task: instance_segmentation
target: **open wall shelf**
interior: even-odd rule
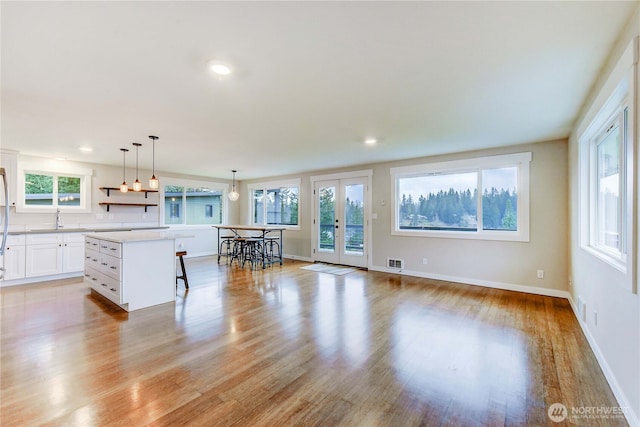
[[[148,195],[148,193],[156,193],[159,191],[157,190],[143,189],[137,192],[132,190],[121,194],[127,194],[132,193],[136,194],[137,193],[144,193],[146,199]],[[107,197],[111,196],[110,195],[110,191],[118,191],[119,193],[119,187],[99,187],[100,190],[106,191]]]
[[[99,205],[102,206],[106,206],[107,210],[108,213],[110,209],[110,206],[133,206],[144,207],[145,212],[147,212],[147,208],[149,207],[153,207],[158,206],[157,204],[135,203],[125,203],[105,202],[100,202]]]

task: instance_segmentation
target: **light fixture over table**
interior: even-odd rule
[[[120,192],[124,193],[128,192],[128,186],[126,182],[126,154],[129,150],[125,148],[123,148],[119,149],[123,152],[123,182],[120,187]]]
[[[232,188],[231,192],[228,193],[228,196],[229,200],[234,201],[235,201],[239,198],[239,194],[236,190],[235,178],[236,170],[232,170],[233,174],[233,179]]]
[[[156,178],[155,173],[155,141],[159,139],[159,137],[157,136],[149,136],[153,143],[153,152],[152,157],[153,167],[152,176],[149,181],[149,185],[151,189],[158,189],[159,185],[158,179]]]
[[[137,192],[141,191],[142,187],[142,185],[138,178],[138,151],[139,147],[143,144],[139,143],[132,143],[136,148],[136,178],[133,184],[133,190]]]

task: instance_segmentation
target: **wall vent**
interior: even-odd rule
[[[387,261],[387,266],[388,268],[397,269],[403,269],[404,267],[404,260],[398,259],[394,259],[388,258]]]

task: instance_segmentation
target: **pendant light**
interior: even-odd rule
[[[229,200],[234,201],[235,201],[239,198],[239,194],[236,190],[235,178],[236,170],[232,170],[233,174],[233,178],[232,191],[228,193],[228,196]]]
[[[137,192],[141,191],[142,187],[142,185],[138,178],[138,153],[139,147],[143,144],[139,143],[132,143],[136,148],[136,179],[133,184],[133,190]]]
[[[120,187],[120,192],[124,193],[128,192],[128,186],[126,182],[126,154],[129,150],[125,148],[123,148],[119,149],[123,152],[123,182]]]
[[[155,175],[155,141],[159,139],[159,137],[157,136],[149,136],[153,143],[152,159],[153,165],[152,176],[149,181],[149,185],[151,189],[158,189],[159,185],[159,182]]]

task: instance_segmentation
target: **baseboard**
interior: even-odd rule
[[[296,255],[284,254],[283,257],[284,259],[288,259],[301,261],[310,262],[314,262],[313,259],[314,258],[300,256]]]
[[[205,252],[195,253],[187,252],[187,255],[183,258],[192,258],[210,256],[217,255],[217,252],[213,251],[209,251]]]
[[[632,408],[625,394],[620,387],[615,376],[609,366],[596,341],[587,326],[580,317],[579,310],[570,294],[568,300],[575,316],[589,344],[618,403],[621,408],[624,408],[624,414],[630,426],[640,426],[640,417],[630,408]]]
[[[9,287],[19,285],[31,284],[35,283],[52,281],[57,280],[78,277],[82,277],[85,272],[81,271],[79,272],[67,273],[54,275],[42,276],[10,280],[0,281],[0,287]]]
[[[570,294],[566,291],[537,287],[498,282],[462,277],[436,274],[407,270],[403,270],[389,269],[384,267],[372,266],[368,270],[399,274],[408,276],[447,281],[460,283],[477,286],[528,293],[539,295],[563,298],[569,299]]]

